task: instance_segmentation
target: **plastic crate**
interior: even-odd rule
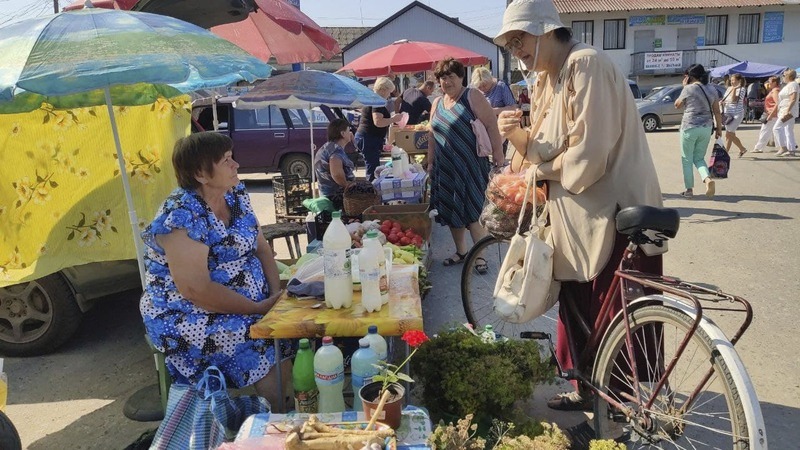
[[[301,204],[304,200],[312,197],[312,183],[310,178],[302,178],[297,175],[290,175],[286,176],[277,176],[273,178],[273,185],[275,212],[277,221],[297,220],[304,220],[308,210]]]
[[[328,211],[322,211],[315,216],[316,238],[317,240],[322,241],[324,234],[332,220],[332,214]],[[343,223],[347,224],[355,220],[361,221],[361,216],[350,216],[342,215],[341,218]]]

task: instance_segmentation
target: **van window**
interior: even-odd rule
[[[258,123],[256,119],[256,110],[249,110],[235,109],[234,107],[234,118],[236,129],[241,130],[252,129],[256,129],[261,127]]]

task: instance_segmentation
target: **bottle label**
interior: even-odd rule
[[[368,270],[360,269],[360,278],[362,285],[366,283],[375,282],[379,282],[381,277],[380,276],[380,272],[377,268],[372,270]]]
[[[350,249],[340,250],[334,250],[326,249],[324,252],[324,274],[326,278],[351,278]]]
[[[335,371],[322,373],[322,372],[315,371],[315,378],[317,386],[332,386],[344,382],[344,370],[343,365],[340,365],[333,370]]]
[[[373,382],[373,377],[371,376],[363,377],[353,374],[351,374],[352,384],[354,388],[354,389],[363,387],[364,386],[368,384]]]
[[[299,413],[318,413],[319,393],[318,389],[314,389],[309,391],[295,391],[295,410]]]
[[[380,274],[379,285],[381,296],[387,296],[389,292],[388,280],[385,259],[381,259],[379,263],[379,272]]]

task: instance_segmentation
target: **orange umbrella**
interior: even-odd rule
[[[488,58],[473,51],[450,45],[430,42],[401,40],[365,54],[341,68],[337,72],[353,71],[358,77],[371,77],[402,73],[418,72],[428,70],[432,70],[437,62],[446,58],[451,57],[467,66],[484,64],[488,62]]]

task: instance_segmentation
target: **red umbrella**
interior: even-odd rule
[[[488,58],[472,51],[458,47],[439,43],[399,40],[388,46],[374,50],[358,58],[341,68],[338,72],[351,71],[357,76],[364,77],[382,76],[392,74],[417,72],[427,70],[432,70],[437,62],[448,57],[452,57],[467,66],[484,64],[488,62]]]
[[[217,26],[210,29],[213,33],[230,41],[262,60],[266,61],[273,55],[279,64],[302,62],[313,62],[331,58],[341,51],[338,43],[333,37],[297,8],[289,4],[284,0],[255,0],[259,10],[249,15],[244,21]]]
[[[313,62],[331,58],[342,51],[338,43],[333,37],[297,8],[289,4],[284,0],[256,0],[257,11],[249,14],[247,18],[241,21],[212,27],[210,31],[236,45],[265,62],[273,55],[280,64],[303,62]],[[96,7],[130,10],[139,0],[94,0],[92,4]],[[85,0],[79,0],[64,9],[69,10],[83,8]]]

